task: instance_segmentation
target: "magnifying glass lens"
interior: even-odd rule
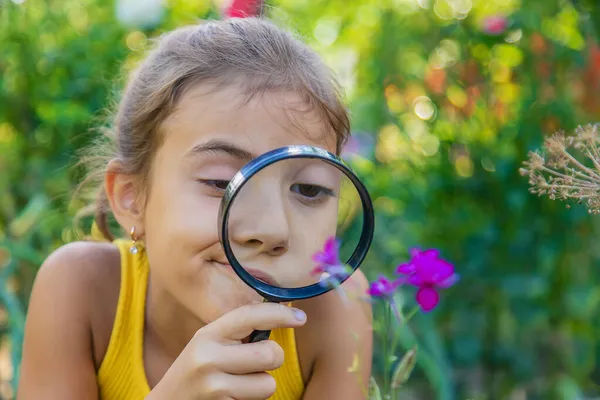
[[[229,217],[227,223],[229,247],[236,263],[250,276],[265,285],[290,290],[318,284],[325,287],[332,280],[340,280],[353,272],[353,268],[346,264],[359,245],[363,228],[363,208],[358,189],[345,172],[327,161],[317,158],[291,158],[275,162],[255,173],[239,190],[229,206]]]

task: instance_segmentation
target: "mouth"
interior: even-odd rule
[[[260,270],[252,269],[249,268],[245,270],[255,278],[269,285],[274,286],[279,286],[278,282],[276,281],[274,277],[265,272]]]
[[[261,270],[249,268],[245,270],[256,279],[262,282],[272,286],[279,286],[278,282],[274,277],[267,273]],[[215,260],[212,261],[221,267],[224,267],[233,270],[232,266],[228,263]]]

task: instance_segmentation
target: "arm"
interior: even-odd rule
[[[89,293],[91,285],[89,271],[85,267],[85,243],[74,243],[61,248],[49,256],[38,272],[31,295],[25,329],[21,370],[17,399],[22,400],[38,399],[59,400],[95,400],[99,397],[92,352],[92,338],[91,334]]]
[[[308,316],[308,321],[318,321],[308,334],[311,342],[315,347],[315,358],[310,379],[307,384],[304,396],[304,400],[333,399],[356,400],[365,399],[371,373],[372,355],[372,314],[371,305],[363,300],[355,299],[359,296],[364,297],[368,288],[368,281],[360,270],[353,274],[351,281],[344,283],[343,288],[347,291],[349,299],[347,305],[336,291],[330,292],[318,298],[307,300],[304,306]],[[357,356],[359,363],[352,368],[353,372],[348,372]]]

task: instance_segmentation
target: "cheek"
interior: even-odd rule
[[[316,251],[321,249],[326,239],[331,236],[335,236],[338,224],[338,208],[336,202],[332,201],[320,209],[309,209],[298,212],[295,216],[294,226],[296,227],[296,235],[310,237],[310,243],[315,243],[310,246],[318,246],[310,249]]]
[[[162,252],[167,259],[178,258],[185,256],[193,256],[199,251],[214,244],[218,241],[217,218],[220,199],[202,195],[199,188],[195,186],[195,182],[186,182],[176,179],[157,181],[153,187],[148,200],[145,215],[145,224],[148,246],[162,248]]]

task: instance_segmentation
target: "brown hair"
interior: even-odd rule
[[[310,108],[317,111],[336,134],[338,155],[350,132],[349,119],[341,97],[341,91],[332,73],[312,50],[288,32],[263,19],[254,18],[232,19],[204,22],[196,25],[179,28],[160,37],[156,45],[129,79],[115,114],[105,133],[89,148],[85,149],[81,162],[87,165],[91,172],[81,185],[95,182],[92,194],[95,202],[79,212],[79,217],[95,209],[95,221],[103,236],[109,240],[113,239],[108,226],[107,217],[110,209],[102,183],[107,162],[111,159],[118,159],[123,165],[123,173],[140,176],[141,187],[148,187],[148,176],[153,156],[160,145],[162,137],[158,134],[161,123],[170,115],[184,91],[199,83],[208,82],[221,86],[236,83],[244,93],[250,97],[260,93],[278,90],[288,90],[301,94]]]

